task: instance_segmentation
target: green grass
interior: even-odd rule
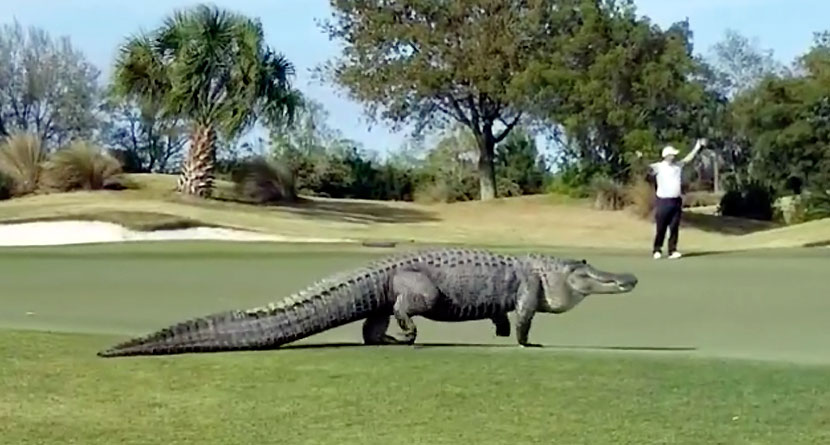
[[[331,444],[403,443],[440,444],[566,443],[570,444],[641,443],[815,444],[830,441],[828,368],[617,356],[600,356],[505,349],[497,352],[470,348],[368,348],[304,350],[128,360],[99,360],[88,354],[102,343],[94,337],[12,333],[3,336],[2,349],[10,352],[0,371],[0,388],[4,395],[0,408],[0,431],[5,443],[154,444],[190,443],[211,444]]]
[[[359,325],[344,326],[280,351],[100,360],[95,353],[125,338],[212,311],[259,305],[301,287],[327,273],[357,265],[388,250],[341,246],[307,246],[210,243],[160,243],[59,248],[0,249],[0,301],[0,437],[8,444],[137,444],[386,443],[650,443],[809,444],[830,442],[830,331],[826,327],[830,304],[823,284],[828,256],[825,249],[772,251],[692,257],[680,262],[657,262],[622,252],[585,250],[561,253],[586,258],[606,269],[633,271],[642,281],[634,294],[592,298],[564,316],[538,316],[530,335],[548,347],[540,350],[519,350],[512,339],[497,339],[489,322],[441,324],[418,319],[420,347],[378,348],[347,346],[360,340]]]

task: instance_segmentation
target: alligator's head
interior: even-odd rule
[[[539,274],[544,292],[544,301],[539,309],[546,312],[564,312],[574,307],[586,297],[593,294],[615,294],[628,293],[636,287],[638,280],[634,275],[627,273],[614,273],[597,269],[584,260],[566,260],[538,255],[531,256],[535,271]]]
[[[611,294],[626,293],[632,291],[636,286],[638,282],[637,278],[633,274],[625,273],[620,274],[600,270],[587,263],[586,259],[581,261],[575,261],[570,265],[566,267],[566,282],[568,287],[574,291],[585,295],[596,294]]]

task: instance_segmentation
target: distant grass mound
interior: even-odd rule
[[[448,204],[425,204],[299,197],[296,202],[255,205],[237,195],[237,188],[232,182],[216,181],[216,199],[204,200],[185,197],[175,193],[175,175],[125,175],[121,181],[127,191],[87,191],[38,195],[0,202],[0,223],[68,219],[97,220],[122,224],[134,229],[147,230],[201,226],[222,227],[276,234],[284,236],[406,242],[469,244],[499,246],[555,246],[600,247],[648,250],[653,236],[653,225],[649,219],[628,211],[606,211],[595,209],[591,201],[548,195]],[[724,217],[688,210],[685,215],[680,247],[687,251],[723,251],[778,247],[794,247],[820,245],[830,242],[830,220],[822,220],[794,226],[780,227],[771,223]]]

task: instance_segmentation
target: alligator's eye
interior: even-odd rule
[[[582,262],[583,265],[587,265],[587,263],[588,265],[587,260],[583,259]]]

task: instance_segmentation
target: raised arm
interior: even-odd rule
[[[701,149],[706,146],[708,140],[704,139],[698,139],[692,151],[685,157],[681,161],[682,164],[686,164],[692,161],[696,156]]]

